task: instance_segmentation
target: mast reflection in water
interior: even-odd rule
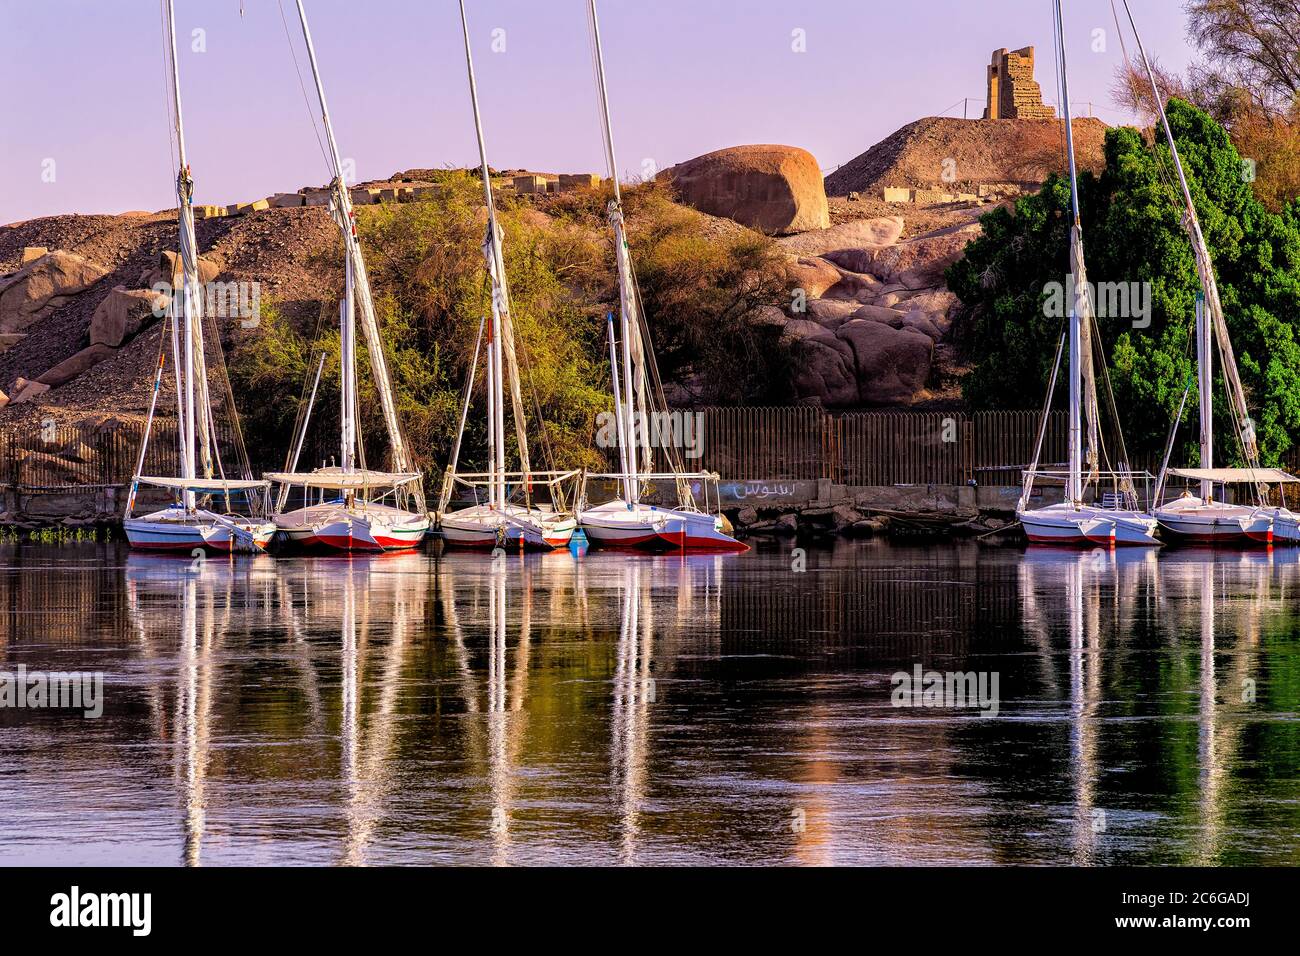
[[[911,548],[864,542],[809,553],[807,572],[794,572],[786,552],[689,556],[436,554],[197,560],[131,555],[113,545],[0,545],[0,670],[103,671],[105,716],[88,721],[75,711],[0,709],[0,861],[69,863],[815,863],[1300,863],[1300,604],[1300,553],[1280,548],[1265,552],[1025,552],[963,544]],[[891,674],[923,670],[999,675],[997,717],[964,707],[894,707]]]

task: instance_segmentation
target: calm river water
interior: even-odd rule
[[[1300,551],[1026,551],[967,543],[906,547],[870,542],[806,552],[807,570],[795,571],[789,549],[704,557],[639,557],[602,553],[498,557],[456,553],[358,557],[206,559],[137,556],[118,545],[0,545],[0,671],[102,671],[105,713],[97,720],[66,710],[0,709],[0,863],[183,864],[272,863],[866,863],[1300,864]],[[997,716],[969,707],[894,706],[894,673],[973,672],[997,683]]]

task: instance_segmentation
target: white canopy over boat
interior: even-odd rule
[[[153,486],[182,491],[188,491],[198,495],[222,495],[233,491],[254,490],[264,490],[269,488],[271,481],[247,479],[238,480],[211,478],[183,478],[139,475],[135,478],[137,482]]]
[[[1168,468],[1168,474],[1189,479],[1222,483],[1300,483],[1300,479],[1280,469],[1268,468],[1224,468]]]
[[[268,480],[280,484],[322,489],[382,488],[396,487],[420,480],[422,476],[418,473],[377,471],[371,470],[347,470],[337,467],[328,467],[308,472],[268,472],[265,476]]]

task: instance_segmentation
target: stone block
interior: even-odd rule
[[[956,197],[952,194],[933,189],[919,189],[914,191],[913,200],[917,205],[929,205],[949,203],[956,201]]]
[[[558,180],[558,191],[565,192],[580,189],[594,189],[600,186],[600,177],[595,174],[586,173],[582,174],[560,174]]]
[[[49,391],[50,386],[34,381],[19,377],[12,386],[9,398],[9,404],[19,404],[33,400]]]
[[[545,177],[536,175],[529,175],[527,176],[517,176],[513,178],[513,184],[517,193],[522,194],[534,194],[546,192],[546,181]]]
[[[896,187],[885,187],[883,191],[883,201],[890,203],[908,203],[912,201],[912,197],[913,191],[909,189]]]

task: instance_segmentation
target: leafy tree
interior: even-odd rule
[[[1295,0],[1188,0],[1188,35],[1205,59],[1192,65],[1185,78],[1152,64],[1162,94],[1183,99],[1203,109],[1229,130],[1237,149],[1254,163],[1256,196],[1270,209],[1277,212],[1300,196],[1300,3]],[[1116,98],[1123,104],[1155,121],[1156,111],[1145,68],[1136,58],[1118,68]]]
[[[1080,177],[1081,207],[1089,281],[1150,284],[1150,326],[1135,328],[1132,318],[1099,317],[1102,339],[1110,348],[1110,375],[1131,452],[1155,455],[1161,448],[1188,381],[1193,381],[1195,296],[1199,289],[1191,245],[1181,225],[1182,206],[1170,153],[1162,137],[1153,144],[1129,127],[1108,132],[1104,173]],[[1202,111],[1174,98],[1167,109],[1214,264],[1228,324],[1265,461],[1276,464],[1300,431],[1300,203],[1274,215],[1259,203],[1242,173],[1241,158],[1223,129]],[[1069,194],[1067,183],[1054,175],[1037,194],[1020,199],[1013,211],[1001,208],[983,217],[984,234],[948,272],[949,286],[965,304],[959,332],[975,367],[964,386],[966,399],[975,407],[1034,407],[1041,404],[1063,320],[1046,316],[1044,306],[1049,282],[1064,282],[1068,268]],[[1236,453],[1226,439],[1232,432],[1222,391],[1216,397],[1222,461]],[[1188,409],[1198,401],[1193,383]]]

